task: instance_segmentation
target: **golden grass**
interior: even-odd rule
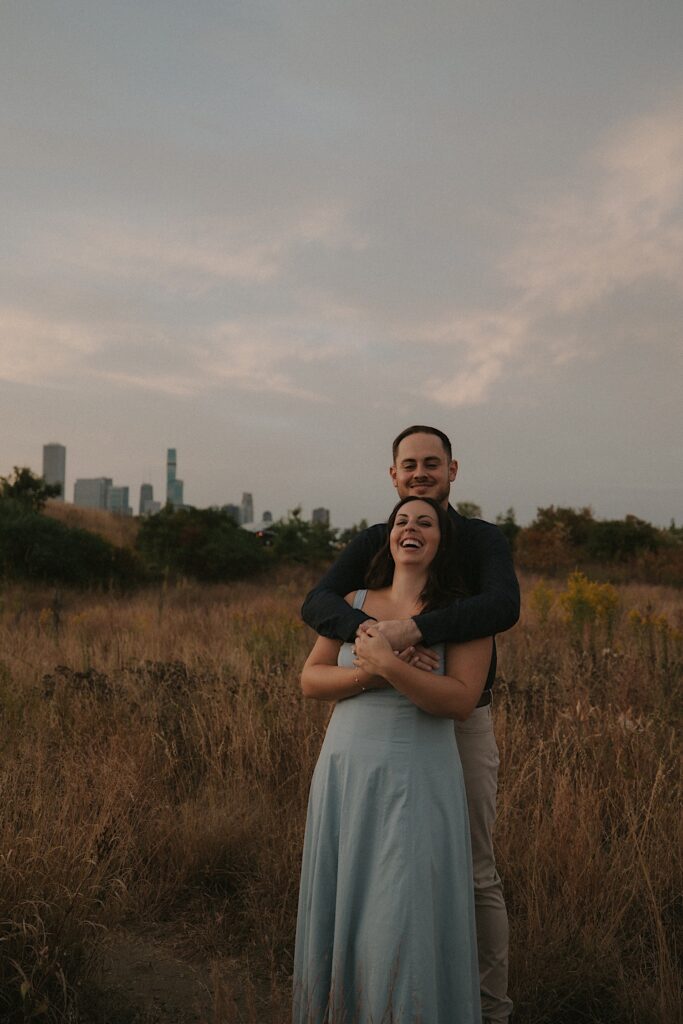
[[[139,521],[131,517],[119,516],[105,510],[85,508],[52,499],[46,503],[44,514],[56,519],[68,527],[82,529],[98,534],[112,544],[118,547],[134,547],[136,538],[139,528]]]
[[[251,992],[251,1021],[286,1022],[301,844],[308,787],[329,709],[300,697],[297,674],[313,638],[297,617],[306,580],[299,576],[216,588],[189,584],[129,596],[74,594],[55,604],[51,591],[14,586],[0,593],[0,782],[3,811],[0,826],[0,1020],[65,1020],[83,997],[107,931],[118,926],[161,926],[183,936],[185,950],[212,963],[237,954],[257,980],[266,976],[272,988],[266,1011]],[[599,619],[580,636],[551,586],[545,604],[528,596],[538,583],[530,579],[523,622],[501,640],[495,718],[502,759],[497,847],[511,915],[511,985],[521,1024],[604,1022],[610,1024],[671,1024],[679,1011],[682,870],[681,691],[680,594],[659,587],[623,586],[611,638]],[[231,982],[214,969],[215,1007],[232,1004]]]

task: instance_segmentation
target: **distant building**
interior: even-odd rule
[[[237,505],[228,503],[230,504],[223,505],[221,510],[232,518],[236,525],[241,525],[241,508]]]
[[[263,512],[262,519],[262,523],[273,523],[273,517],[271,512],[267,510]]]
[[[77,479],[74,486],[74,504],[79,507],[107,509],[107,494],[113,483],[112,478],[102,478],[82,479]]]
[[[43,477],[48,484],[52,485],[59,484],[61,490],[57,500],[65,500],[65,475],[66,447],[57,443],[50,443],[43,446]]]
[[[321,507],[312,510],[312,523],[322,525],[329,528],[330,520],[330,514],[329,509]]]
[[[166,501],[174,507],[179,507],[183,505],[183,481],[176,478],[176,471],[177,465],[175,448],[169,448],[167,451],[167,480]]]
[[[150,514],[150,505],[159,504],[154,502],[153,489],[152,484],[147,483],[143,483],[140,488],[139,511],[139,516],[145,516]]]
[[[251,493],[247,492],[243,492],[241,508],[242,512],[241,521],[242,525],[253,523],[254,519],[253,508],[253,498]]]
[[[122,516],[132,516],[133,511],[129,504],[129,486],[110,486],[107,491],[106,500],[106,508],[114,514]]]

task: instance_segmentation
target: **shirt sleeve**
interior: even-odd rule
[[[427,646],[440,642],[460,643],[506,631],[518,621],[520,609],[520,594],[509,545],[506,538],[496,526],[479,520],[467,520],[467,529],[461,541],[468,545],[468,560],[472,569],[474,595],[454,601],[447,607],[413,617]]]
[[[351,608],[344,599],[345,595],[364,586],[365,574],[372,559],[381,546],[386,536],[386,528],[380,524],[359,533],[342,552],[318,584],[306,597],[301,610],[303,620],[322,636],[347,642],[352,642],[361,623],[371,617],[361,610]]]

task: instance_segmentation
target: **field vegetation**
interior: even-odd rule
[[[300,601],[315,574],[304,567],[284,566],[254,580],[230,584],[167,583],[129,593],[64,590],[7,580],[0,592],[0,861],[0,1019],[6,1022],[120,1020],[97,1009],[98,967],[114,936],[171,935],[179,956],[206,965],[213,1006],[206,1020],[286,1024],[300,855],[308,786],[330,709],[301,698],[297,676],[313,638],[297,617]],[[683,626],[680,591],[634,582],[619,587],[575,573],[561,577],[525,576],[523,619],[514,631],[499,638],[500,663],[494,711],[502,764],[497,847],[511,918],[511,986],[520,1024],[671,1024],[680,1018],[683,908],[681,734]],[[171,1021],[162,1015],[137,1020]]]

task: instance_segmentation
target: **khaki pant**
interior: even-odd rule
[[[495,821],[499,754],[493,731],[491,705],[475,710],[465,722],[455,722],[455,729],[463,770],[468,803],[472,846],[476,918],[483,1024],[501,1024],[508,1021],[513,1004],[507,995],[508,953],[508,922],[501,881],[496,869],[491,832]]]

